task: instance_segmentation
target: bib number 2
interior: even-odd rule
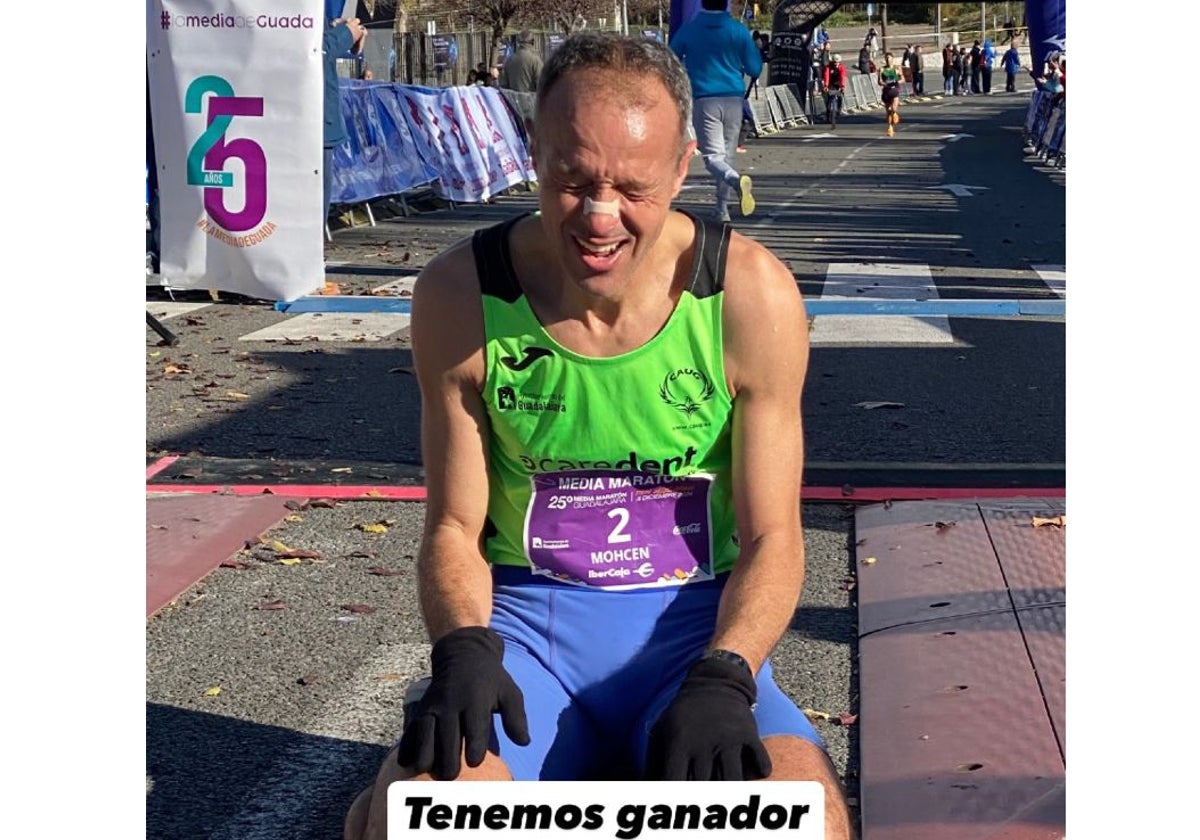
[[[584,470],[532,475],[532,496],[526,514],[525,547],[533,572],[578,585],[614,590],[676,586],[713,577],[709,500],[712,476],[703,473],[679,477],[610,470]]]

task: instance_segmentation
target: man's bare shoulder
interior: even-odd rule
[[[737,396],[746,390],[784,393],[790,400],[792,390],[799,391],[807,364],[808,350],[808,328],[802,297],[790,269],[762,245],[735,232],[731,238],[726,264],[722,318],[724,327],[726,372],[731,391]]]
[[[730,238],[724,278],[725,307],[732,315],[753,319],[770,314],[775,307],[782,307],[785,318],[794,315],[803,317],[803,303],[795,278],[790,269],[768,249],[756,241],[735,231]]]
[[[485,335],[476,263],[470,239],[464,239],[433,258],[421,272],[414,287],[411,332],[415,366],[423,387],[431,387],[448,373],[450,379],[479,386],[484,376],[483,350]]]
[[[473,298],[478,300],[480,288],[471,238],[464,238],[438,254],[420,271],[414,287],[414,307],[419,302],[436,304],[440,302],[460,303]]]

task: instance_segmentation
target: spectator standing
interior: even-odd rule
[[[958,75],[958,85],[956,93],[960,95],[970,95],[971,91],[970,85],[971,67],[971,59],[966,47],[964,46],[959,49],[957,56],[956,71]]]
[[[1005,92],[1016,92],[1015,81],[1016,75],[1020,67],[1020,56],[1015,43],[1010,43],[1010,46],[1003,56],[1001,62],[1005,73],[1006,81]]]
[[[981,79],[983,59],[983,54],[980,40],[975,40],[969,54],[969,63],[970,91],[974,94],[978,94],[982,92],[981,83]]]
[[[327,18],[322,44],[323,60],[323,214],[321,218],[321,227],[323,232],[328,221],[332,195],[333,150],[349,138],[342,109],[337,71],[337,58],[347,52],[360,50],[366,33],[357,18],[345,20],[339,17]],[[324,291],[335,295],[338,291],[336,285],[327,282]],[[331,4],[326,2],[328,17]]]
[[[942,50],[942,68],[944,84],[944,95],[950,96],[957,94],[957,75],[955,71],[955,57],[957,54],[952,44],[946,44]]]
[[[755,209],[751,178],[738,172],[733,165],[743,114],[743,102],[747,90],[745,78],[758,79],[763,67],[762,56],[749,31],[729,14],[726,0],[701,0],[701,11],[670,39],[670,48],[683,62],[692,87],[694,129],[705,166],[716,182],[715,219],[729,221],[728,203],[732,193],[737,192],[742,216],[749,216]]]
[[[833,53],[827,40],[821,46],[815,62],[818,67],[817,77],[823,79],[826,74],[826,69],[831,62]],[[820,89],[824,91],[824,86]]]
[[[990,38],[984,40],[982,48],[982,65],[981,70],[982,90],[984,94],[990,95],[991,89],[993,69],[995,58],[995,48]]]
[[[909,68],[911,76],[913,95],[924,95],[924,58],[920,43],[913,46],[909,59]]]
[[[874,27],[870,27],[865,38],[865,45],[867,46],[869,53],[868,58],[873,59],[878,52],[878,36]]]
[[[871,73],[871,54],[869,42],[865,42],[859,52],[858,59],[858,69],[860,73],[866,75]]]
[[[1060,54],[1053,53],[1046,59],[1046,69],[1043,75],[1036,80],[1044,90],[1056,95],[1063,92],[1065,88],[1065,74],[1060,63]]]
[[[528,30],[522,30],[517,37],[517,49],[505,61],[499,78],[499,87],[520,92],[536,92],[538,80],[543,64],[542,58],[537,50],[534,35]]]

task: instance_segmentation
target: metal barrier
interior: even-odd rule
[[[1043,90],[1036,90],[1033,95],[1025,118],[1025,135],[1026,149],[1047,163],[1060,168],[1065,167],[1065,98],[1056,100],[1056,95]]]

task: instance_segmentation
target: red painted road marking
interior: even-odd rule
[[[389,500],[426,501],[427,489],[422,486],[322,485],[193,485],[157,484],[146,486],[146,493],[218,493],[237,496],[270,495],[286,498],[324,498],[350,500]],[[881,487],[802,487],[802,500],[809,501],[873,502],[922,500],[989,498],[1026,498],[1030,497],[1065,498],[1065,488]]]
[[[165,456],[147,468],[146,478],[148,480],[180,459],[179,455]]]

